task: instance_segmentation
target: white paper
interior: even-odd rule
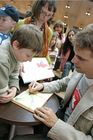
[[[53,71],[50,67],[46,59],[47,58],[33,58],[31,62],[28,61],[23,63],[24,65],[24,71],[26,72],[22,73],[22,78],[24,83],[28,83],[32,81],[34,81],[46,79],[53,77],[54,77],[54,75]]]
[[[43,93],[29,94],[29,90],[27,90],[25,91],[13,98],[14,103],[15,103],[23,107],[24,108],[26,108],[30,110],[30,109],[33,110],[37,108],[38,107],[42,107],[46,102],[52,95],[54,93]]]

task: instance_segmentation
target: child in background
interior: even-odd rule
[[[55,62],[54,69],[55,70],[59,69],[60,63],[60,59],[61,49],[61,45],[63,45],[65,41],[64,27],[64,23],[60,20],[56,21],[53,28],[54,32],[58,33],[57,34],[57,36],[59,40],[57,44],[58,44],[60,45],[56,45],[59,46],[59,49],[57,57]],[[60,40],[60,43],[59,42]]]
[[[65,43],[65,39],[64,28],[64,24],[61,20],[57,20],[59,21],[56,21],[53,28],[54,32],[57,32],[58,37],[63,45],[64,41]]]
[[[12,36],[11,32],[13,28],[14,28],[19,19],[19,13],[18,12],[13,6],[9,5],[5,5],[5,6],[0,8],[0,48],[2,46],[9,45],[11,36]]]
[[[52,64],[52,68],[54,68],[55,62],[58,55],[59,49],[61,46],[61,41],[59,40],[57,32],[54,32],[50,43],[49,46],[49,54]]]

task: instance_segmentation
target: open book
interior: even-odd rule
[[[29,111],[33,112],[35,108],[36,109],[38,107],[42,107],[53,94],[54,93],[43,93],[39,92],[34,94],[29,94],[29,90],[27,88],[27,90],[21,93],[15,97],[13,98],[12,102],[20,106]]]
[[[54,77],[54,75],[53,71],[50,67],[45,57],[40,57],[42,58],[35,57],[37,58],[33,58],[31,62],[27,61],[29,62],[25,62],[23,63],[24,67],[24,73],[22,73],[22,78],[24,83],[28,83],[32,81],[42,80],[47,79],[53,77]]]

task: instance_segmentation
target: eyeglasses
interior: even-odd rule
[[[53,12],[50,11],[48,15],[48,12],[47,12],[42,9],[40,14],[47,17],[47,18],[51,18],[53,16]]]

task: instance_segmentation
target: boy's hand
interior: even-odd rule
[[[17,89],[15,87],[11,87],[13,88],[7,90],[4,94],[0,95],[0,103],[6,103],[12,100],[13,98],[14,97],[15,97]]]

